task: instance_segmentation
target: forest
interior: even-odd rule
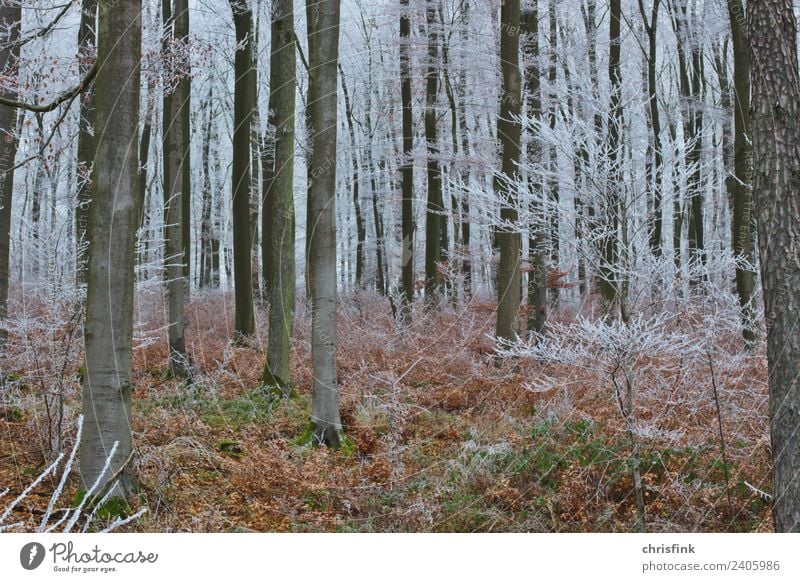
[[[17,0],[0,0],[0,532],[800,532],[800,77],[796,5],[788,0]]]

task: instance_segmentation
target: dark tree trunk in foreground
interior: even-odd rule
[[[100,494],[117,480],[111,495],[126,498],[131,498],[133,477],[130,462],[132,454],[131,410],[131,389],[135,239],[138,222],[138,154],[137,150],[139,117],[141,30],[141,0],[126,0],[115,5],[113,10],[100,10],[98,37],[98,60],[100,64],[96,80],[96,147],[89,228],[90,237],[85,332],[86,373],[84,378],[82,404],[85,419],[80,450],[80,465],[83,487],[88,488],[98,479],[114,443],[119,443],[108,472],[102,477]]]
[[[262,235],[271,239],[268,247],[271,253],[269,279],[269,325],[267,362],[263,375],[264,384],[278,388],[287,397],[291,390],[290,375],[291,341],[294,318],[296,277],[295,268],[295,220],[293,194],[295,99],[295,50],[292,0],[274,0],[272,10],[272,26],[270,84],[270,101],[275,127],[275,145],[274,164],[267,199],[263,212],[268,215],[267,229]]]
[[[235,333],[238,339],[255,334],[252,270],[252,236],[250,210],[250,144],[253,113],[256,106],[256,73],[253,48],[253,16],[245,0],[230,0],[233,13],[237,46],[235,57],[235,83],[232,184],[233,200],[233,237],[235,308]]]
[[[432,0],[427,1],[427,58],[425,108],[425,137],[427,149],[427,200],[425,258],[425,303],[431,306],[438,297],[441,290],[441,278],[439,272],[439,264],[442,259],[442,225],[444,221],[442,198],[441,173],[439,158],[437,124],[438,112],[436,108],[439,70],[438,65],[438,25],[435,14],[435,6]]]
[[[307,0],[309,68],[313,73],[309,81],[307,105],[311,144],[308,233],[309,238],[309,276],[312,313],[312,365],[313,369],[312,430],[315,442],[335,447],[340,445],[342,427],[339,410],[337,370],[336,366],[337,334],[336,211],[336,164],[329,161],[336,160],[337,146],[337,75],[340,7],[338,0]]]
[[[753,320],[755,276],[754,269],[754,255],[752,231],[752,184],[750,184],[753,168],[750,119],[750,57],[747,36],[745,9],[741,0],[727,0],[731,25],[734,67],[733,74],[734,96],[733,106],[734,118],[734,158],[733,176],[729,176],[726,181],[728,192],[733,204],[732,246],[734,256],[737,260],[735,276],[736,287],[742,314],[742,331],[745,342],[748,346],[753,344],[757,335]]]
[[[168,331],[169,353],[168,365],[171,375],[187,376],[189,372],[185,341],[186,319],[185,315],[188,287],[185,262],[184,225],[189,220],[185,213],[184,202],[187,197],[185,173],[189,163],[189,153],[188,133],[184,125],[188,122],[188,79],[184,77],[183,66],[170,74],[180,76],[171,95],[165,96],[164,103],[163,143],[164,159],[164,204],[165,244],[164,255],[168,319]],[[172,9],[168,10],[169,0],[164,1],[165,43],[184,42],[188,35],[188,0],[171,0]]]
[[[94,144],[93,130],[95,117],[93,103],[94,84],[91,84],[80,97],[80,114],[77,153],[77,204],[75,213],[76,219],[76,281],[78,285],[86,285],[86,256],[87,228],[91,195],[91,179]],[[85,75],[91,67],[95,51],[96,41],[95,21],[97,13],[97,0],[83,0],[78,39],[78,54],[81,76]]]
[[[18,144],[17,125],[18,113],[16,109],[0,104],[0,358],[3,355],[7,333],[5,329],[5,320],[7,316],[7,304],[9,287],[11,219],[13,197],[14,167]],[[0,7],[0,74],[10,78],[5,82],[12,87],[18,82],[18,76],[12,76],[11,71],[17,70],[20,52],[20,48],[16,41],[20,38],[21,16],[21,5],[2,3]],[[7,98],[16,98],[16,92],[10,88],[1,95]]]
[[[500,218],[503,223],[496,232],[500,250],[500,264],[498,270],[498,302],[496,326],[496,338],[513,340],[519,332],[519,313],[521,298],[521,278],[520,267],[521,235],[515,230],[518,218],[517,197],[521,126],[519,120],[520,113],[521,87],[519,60],[520,0],[507,0],[501,7],[501,49],[500,60],[502,76],[500,111],[497,123],[497,135],[502,155],[502,172],[496,179],[496,185],[501,203]]]
[[[797,25],[791,0],[762,0],[748,3],[748,16],[752,90],[752,115],[754,166],[753,197],[757,218],[761,272],[767,328],[767,354],[769,371],[771,448],[773,460],[773,515],[776,532],[800,532],[800,383],[800,326],[796,323],[800,309],[800,220],[800,182],[800,124],[800,80],[798,76],[797,43],[796,39]]]
[[[402,122],[402,146],[403,154],[401,172],[401,184],[402,244],[402,302],[400,310],[401,320],[408,321],[411,315],[411,305],[414,293],[414,227],[413,204],[413,162],[411,158],[413,149],[413,114],[410,60],[410,17],[408,13],[408,0],[401,0],[400,35],[400,67]]]
[[[648,121],[651,133],[651,141],[652,154],[648,186],[652,191],[651,214],[648,220],[648,238],[651,251],[655,257],[662,257],[663,205],[662,185],[663,181],[663,156],[661,140],[661,125],[657,87],[658,79],[657,63],[659,58],[657,53],[658,23],[660,0],[654,0],[649,21],[644,8],[643,0],[639,0],[639,10],[648,40],[647,63]]]
[[[530,227],[528,256],[530,265],[527,289],[528,312],[527,321],[527,332],[540,334],[545,331],[547,316],[547,238],[545,228],[546,216],[542,202],[542,188],[541,177],[533,171],[528,177],[529,204],[535,221]],[[523,52],[526,64],[525,75],[525,94],[527,111],[526,115],[541,124],[542,118],[539,36],[539,0],[530,0],[525,3],[521,18],[524,37]],[[529,163],[535,163],[542,159],[542,147],[538,132],[535,128],[528,137],[526,151]]]

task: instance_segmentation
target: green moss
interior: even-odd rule
[[[268,366],[265,366],[261,380],[260,390],[266,391],[276,399],[286,399],[295,398],[297,394],[289,380],[276,377],[272,372]]]
[[[317,446],[322,444],[316,433],[315,425],[311,421],[299,436],[291,442],[297,446],[303,447],[310,446]],[[343,432],[339,431],[339,443],[335,448],[346,456],[357,454],[357,444],[349,437],[343,434]]]
[[[14,406],[8,406],[10,407],[0,408],[0,418],[9,422],[18,422],[24,420],[24,412],[21,408]]]
[[[227,440],[222,440],[217,445],[217,450],[222,454],[238,460],[244,456],[244,449],[241,444],[235,441]]]
[[[118,496],[114,496],[107,500],[101,505],[96,507],[91,499],[84,505],[83,512],[93,512],[98,519],[106,521],[129,516],[132,512],[130,505],[126,500]],[[74,496],[72,503],[72,507],[78,507],[83,503],[86,493],[85,489],[79,489]]]
[[[241,396],[231,399],[223,399],[211,401],[203,401],[201,406],[203,421],[210,426],[216,428],[227,428],[238,430],[254,422],[263,422],[270,418],[278,401],[268,392],[258,388]]]

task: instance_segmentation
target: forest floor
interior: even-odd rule
[[[344,298],[340,311],[338,360],[343,425],[349,440],[340,451],[300,444],[309,420],[311,381],[308,311],[302,304],[298,309],[293,351],[295,399],[276,401],[259,388],[266,339],[264,314],[259,312],[259,335],[250,347],[232,344],[233,298],[227,294],[195,294],[189,307],[188,347],[196,374],[191,384],[167,377],[163,306],[157,292],[142,292],[138,298],[134,362],[134,415],[135,469],[141,492],[135,504],[149,511],[125,531],[508,531],[567,532],[631,531],[635,518],[630,439],[609,381],[595,372],[518,358],[496,366],[492,353],[494,305],[477,302],[426,314],[415,310],[413,326],[398,333],[387,300],[366,293]],[[770,531],[769,480],[766,369],[763,353],[741,354],[737,335],[719,338],[716,376],[720,416],[707,370],[679,361],[664,362],[657,382],[644,378],[636,406],[651,428],[638,435],[648,531]],[[63,448],[70,449],[79,408],[82,331],[72,301],[21,295],[17,289],[8,312],[23,313],[9,339],[6,376],[0,395],[0,489],[10,487],[10,498],[24,489],[51,461],[63,433]],[[48,478],[23,501],[10,521],[38,522],[56,484]],[[564,381],[550,390],[531,390],[527,382],[544,371]],[[79,485],[73,475],[60,505],[69,504]],[[727,464],[722,461],[719,417],[725,442]],[[557,318],[567,321],[576,315],[562,312]]]

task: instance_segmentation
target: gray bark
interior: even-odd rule
[[[317,442],[336,447],[340,444],[342,427],[339,410],[336,360],[337,344],[337,331],[336,224],[335,220],[336,184],[337,94],[337,76],[340,6],[337,0],[307,0],[308,44],[310,75],[307,101],[311,146],[308,232],[309,240],[309,275],[312,312],[312,361],[313,371],[312,428],[314,437]]]
[[[91,486],[99,476],[114,443],[120,443],[109,470],[100,480],[105,484],[118,480],[112,492],[115,497],[131,498],[133,477],[129,462],[132,452],[131,415],[131,388],[134,272],[134,249],[137,226],[138,167],[137,150],[140,90],[141,0],[127,0],[123,3],[114,3],[113,10],[103,10],[112,0],[107,0],[100,3],[98,51],[99,68],[96,81],[96,148],[89,227],[90,238],[85,332],[86,373],[84,378],[82,403],[85,420],[80,451],[81,478],[85,489]]]
[[[10,255],[11,217],[13,198],[14,168],[18,143],[17,126],[18,114],[17,110],[0,104],[0,356],[3,355],[7,335],[5,324],[9,286],[10,264]],[[0,50],[0,74],[6,75],[10,70],[15,70],[19,59],[19,45],[15,43],[20,38],[21,16],[21,5],[3,3],[0,7],[0,42],[3,46]],[[17,97],[10,90],[1,96],[9,98]]]
[[[272,254],[270,272],[265,274],[269,279],[269,324],[267,361],[263,376],[263,383],[276,387],[287,397],[291,391],[290,365],[291,359],[291,342],[294,317],[296,280],[295,265],[295,219],[293,195],[294,162],[296,65],[292,0],[274,0],[272,10],[272,26],[270,84],[270,101],[275,127],[275,161],[264,211],[268,216],[268,229],[262,235],[272,238],[268,248]]]
[[[800,532],[800,383],[800,330],[797,319],[800,308],[800,220],[800,185],[797,180],[800,175],[800,86],[797,52],[797,24],[791,0],[762,0],[748,3],[748,30],[751,66],[752,94],[751,118],[753,133],[754,171],[753,196],[756,212],[764,304],[767,326],[767,354],[769,373],[769,397],[771,448],[773,463],[773,515],[776,532]]]

